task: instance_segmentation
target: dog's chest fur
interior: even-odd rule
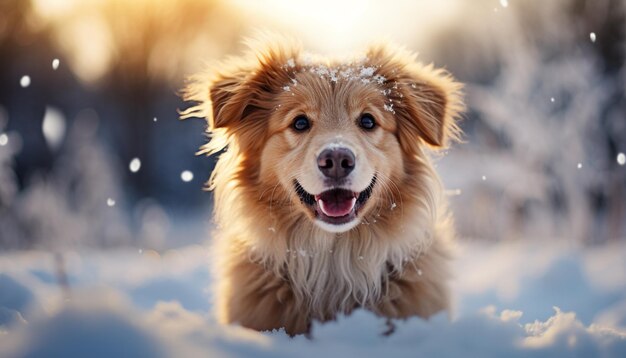
[[[344,234],[330,234],[318,232],[314,237],[294,236],[287,240],[287,248],[284,256],[275,258],[281,266],[280,273],[288,280],[296,296],[304,305],[309,306],[313,315],[320,319],[327,318],[333,312],[348,312],[356,306],[373,306],[386,292],[390,279],[407,270],[422,270],[415,266],[424,248],[430,246],[429,234],[414,232],[414,239],[396,238],[392,244],[389,237],[377,237],[377,231],[370,226]],[[418,234],[425,237],[418,238]]]

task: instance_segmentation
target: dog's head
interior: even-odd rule
[[[204,78],[189,88],[187,98],[202,103],[185,115],[206,115],[213,138],[206,151],[214,152],[227,145],[238,152],[237,157],[242,167],[234,175],[259,188],[260,198],[268,190],[272,192],[270,201],[280,196],[286,200],[273,203],[306,216],[325,231],[342,232],[352,229],[368,215],[383,208],[396,205],[394,197],[401,194],[408,175],[412,175],[407,167],[423,158],[422,147],[442,148],[459,133],[454,121],[462,106],[458,92],[460,87],[446,72],[416,63],[414,55],[383,46],[371,47],[363,58],[346,61],[330,61],[302,55],[296,46],[270,46],[265,43],[249,62],[229,61],[226,68],[212,72],[210,79]]]

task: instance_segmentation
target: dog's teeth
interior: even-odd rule
[[[327,211],[324,203],[322,199],[317,199],[317,202],[320,209],[324,214],[328,216],[328,212]]]

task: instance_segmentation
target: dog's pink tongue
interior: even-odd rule
[[[327,217],[339,217],[347,215],[352,211],[356,203],[356,199],[353,194],[346,191],[344,192],[339,192],[323,193],[319,196],[316,197],[320,209]]]

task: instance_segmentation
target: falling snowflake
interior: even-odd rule
[[[192,172],[188,170],[186,170],[181,173],[181,177],[182,181],[187,182],[189,182],[193,180],[194,176]]]
[[[116,203],[114,199],[110,198],[108,198],[106,203],[108,207],[111,207],[115,206]]]
[[[486,181],[487,178],[484,174],[481,179],[484,181]]]
[[[591,32],[589,35],[591,42],[594,43],[596,42],[596,36],[595,32]]]
[[[28,87],[31,83],[31,78],[27,75],[25,75],[21,77],[20,81],[20,85],[23,89],[24,88]]]
[[[578,169],[581,169],[582,167],[582,163],[578,163],[577,166]]]
[[[508,6],[508,0],[500,0],[500,3],[503,8],[507,8]]]
[[[50,148],[54,149],[58,149],[62,142],[65,135],[66,129],[66,121],[63,113],[59,110],[52,107],[46,107],[46,109],[42,123],[42,132],[47,143]]]
[[[620,152],[617,156],[617,163],[621,166],[625,165],[626,163],[626,155],[624,153]]]
[[[53,70],[57,70],[59,67],[60,63],[59,59],[55,58],[54,60],[53,58],[52,64],[52,68]]]
[[[135,173],[139,171],[141,167],[141,162],[138,158],[134,158],[130,161],[129,166],[129,170],[133,173]]]
[[[555,102],[555,98],[553,97],[551,97],[550,100],[553,104]]]
[[[153,122],[157,122],[158,118],[157,120],[157,117],[153,117]]]
[[[4,146],[8,144],[8,138],[7,134],[3,133],[1,134],[0,135],[0,146]]]

